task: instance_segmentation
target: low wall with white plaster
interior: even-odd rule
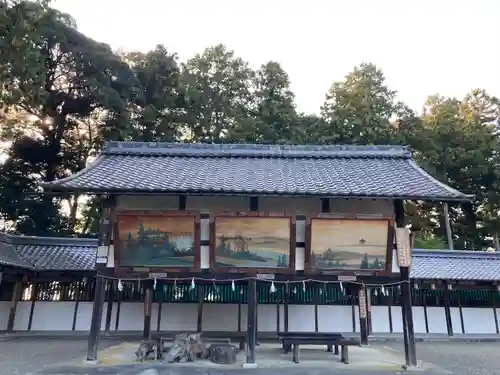
[[[39,301],[34,304],[30,330],[36,331],[69,331],[73,330],[80,331],[89,331],[92,309],[92,302],[79,302],[76,310],[76,302],[47,302]],[[198,308],[197,303],[167,303],[159,304],[154,302],[151,322],[153,331],[193,331],[197,330]],[[202,316],[202,331],[246,331],[247,306],[234,304],[204,304]],[[495,317],[496,312],[491,306],[482,308],[450,308],[454,334],[497,334],[498,329]],[[319,332],[359,332],[359,315],[357,306],[321,305],[317,308]],[[142,331],[144,307],[142,302],[123,302],[119,305],[115,302],[112,307],[110,331]],[[414,333],[447,334],[445,312],[444,307],[431,307],[413,306]],[[399,333],[403,331],[400,306],[372,306],[371,313],[372,333]],[[257,320],[259,332],[285,331],[284,305],[258,305],[258,316]],[[288,331],[315,332],[315,308],[311,305],[289,305]],[[14,326],[14,331],[28,331],[32,301],[23,301],[18,304]],[[11,302],[3,300],[0,304],[0,330],[6,330]],[[107,313],[107,302],[103,307],[102,329],[104,330]],[[240,309],[240,326],[238,328],[238,313]]]

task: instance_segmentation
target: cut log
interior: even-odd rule
[[[209,358],[211,362],[219,364],[234,364],[236,361],[236,356],[238,352],[236,346],[229,344],[212,344],[209,349]]]

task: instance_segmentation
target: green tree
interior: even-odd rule
[[[412,136],[407,138],[410,145],[417,151],[416,155],[420,162],[433,176],[463,192],[475,195],[476,200],[470,204],[450,205],[450,215],[453,226],[455,248],[483,248],[488,245],[488,226],[481,222],[481,214],[486,209],[494,210],[496,204],[492,201],[497,195],[497,182],[499,161],[498,157],[499,143],[495,121],[499,116],[497,99],[480,90],[474,90],[462,100],[433,96],[427,100],[419,127],[414,127]],[[443,211],[440,205],[426,205],[422,208],[434,216],[433,220],[438,223],[435,232],[440,238],[446,238]]]
[[[8,154],[8,159],[0,171],[3,178],[0,196],[1,203],[20,202],[15,211],[3,209],[2,214],[9,221],[14,223],[14,228],[26,234],[49,234],[66,222],[66,230],[71,232],[75,228],[78,197],[72,197],[69,221],[59,216],[60,200],[40,194],[39,181],[51,181],[83,168],[91,154],[96,152],[100,134],[92,117],[104,110],[121,111],[124,106],[124,99],[134,95],[133,85],[135,79],[128,66],[105,45],[91,40],[77,31],[72,18],[40,3],[26,2],[3,2],[2,7],[0,43],[2,50],[0,57],[0,76],[3,86],[1,101],[5,111],[23,115],[26,120],[19,123],[12,122],[4,123],[1,131],[3,140],[11,142],[12,146]],[[47,213],[51,214],[57,225],[48,224]]]
[[[185,63],[182,68],[182,81],[185,109],[184,121],[186,125],[185,138],[190,141],[219,143],[228,141],[228,134],[232,134],[235,128],[243,126],[243,123],[254,123],[251,113],[251,106],[255,100],[251,90],[254,73],[243,59],[236,57],[233,51],[228,50],[223,44],[212,47],[208,48],[201,54],[196,55]]]
[[[374,64],[361,64],[345,77],[344,81],[334,82],[327,95],[321,110],[321,114],[324,121],[316,126],[316,134],[319,143],[362,144],[389,144],[401,142],[397,130],[397,120],[404,116],[408,116],[411,112],[406,106],[395,100],[396,92],[392,90],[386,85],[383,73]]]
[[[239,122],[231,135],[234,140],[255,143],[278,144],[287,144],[300,143],[299,125],[294,100],[294,95],[290,88],[290,83],[288,75],[277,62],[270,61],[262,66],[255,74],[253,85],[254,91],[255,101],[252,112],[256,122],[248,121]]]

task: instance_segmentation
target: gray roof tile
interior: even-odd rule
[[[416,165],[408,148],[399,146],[284,146],[250,145],[174,144],[170,143],[110,142],[96,162],[85,169],[67,178],[44,184],[45,190],[120,193],[144,193],[255,194],[311,195],[337,197],[370,197],[433,200],[469,200],[470,197],[439,182]]]
[[[95,266],[97,242],[97,239],[72,238],[32,237],[24,236],[13,236],[0,234],[0,263],[37,270],[65,270],[70,271],[89,270],[93,270]],[[4,248],[9,248],[12,260],[13,254],[21,261],[16,263],[10,262],[10,264],[4,261]]]
[[[12,244],[10,240],[10,236],[0,233],[0,265],[5,266],[9,266],[25,268],[32,268],[33,264],[23,259]]]
[[[416,279],[466,280],[500,281],[500,253],[484,252],[480,251],[444,250],[430,250],[414,249],[412,267],[410,277]]]

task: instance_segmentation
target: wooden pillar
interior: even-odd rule
[[[372,306],[372,300],[371,302],[372,295],[372,291],[370,288],[366,288],[366,300],[367,320],[367,326],[368,336],[372,335],[372,312],[371,314]]]
[[[449,283],[448,281],[444,281],[444,286],[443,293],[444,301],[445,315],[447,330],[449,336],[453,336],[453,328],[451,315],[450,302],[450,295],[448,287]]]
[[[204,294],[204,288],[205,288],[204,284],[199,284],[198,287],[198,302],[197,309],[198,307],[197,314],[197,332],[200,333],[202,332],[202,320],[203,314]]]
[[[443,206],[444,216],[446,232],[447,237],[448,247],[449,250],[453,250],[454,248],[452,232],[452,230],[449,215],[448,203],[444,201]]]
[[[360,339],[361,345],[368,345],[368,328],[367,321],[366,290],[364,286],[360,286],[358,292],[358,303],[359,315],[360,335]]]
[[[403,329],[405,352],[405,357],[407,365],[417,366],[415,338],[414,333],[413,316],[411,302],[411,289],[409,273],[409,267],[400,267],[400,280],[403,282],[401,286],[401,292],[402,302],[401,306],[402,314]],[[399,228],[404,228],[405,226],[404,211],[403,200],[394,200],[396,225]]]
[[[97,274],[95,284],[94,298],[93,305],[91,321],[88,343],[87,356],[87,361],[98,361],[98,349],[100,334],[102,319],[102,315],[104,302],[105,288],[105,281],[103,277],[99,274]]]
[[[113,306],[114,296],[114,290],[115,284],[114,280],[108,280],[108,284],[107,305],[106,315],[105,326],[105,331],[109,331],[111,323]]]
[[[21,298],[23,290],[23,282],[21,281],[17,281],[14,285],[13,295],[12,296],[11,305],[9,311],[8,321],[7,328],[7,332],[13,332],[15,323],[16,314],[18,303]]]
[[[35,306],[37,299],[39,287],[39,283],[35,282],[32,284],[32,288],[31,303],[27,331],[31,331],[32,324]]]
[[[256,324],[257,296],[257,287],[255,278],[248,281],[248,296],[247,303],[248,307],[247,320],[247,343],[246,362],[243,367],[256,367],[256,360],[255,353],[257,330]]]
[[[144,306],[144,316],[143,339],[145,340],[150,339],[151,329],[151,325],[152,303],[153,298],[152,293],[152,284],[151,286],[149,282],[145,287]]]

